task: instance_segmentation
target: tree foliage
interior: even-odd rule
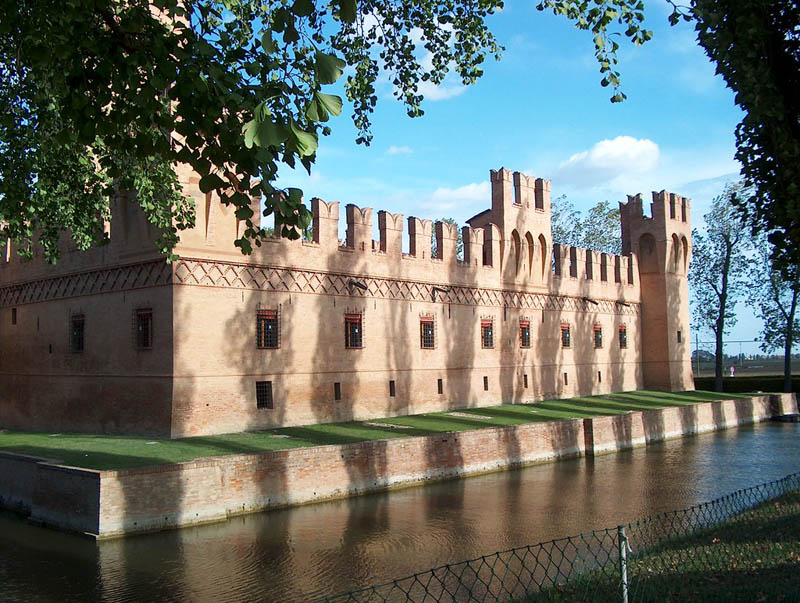
[[[456,248],[456,254],[458,259],[463,259],[463,235],[456,220],[452,218],[439,218],[438,220],[434,220],[434,227],[431,233],[431,240],[432,258],[438,254],[435,227],[435,222],[440,221],[455,226],[457,231]]]
[[[371,141],[370,116],[377,101],[376,80],[385,73],[410,116],[422,116],[420,82],[440,84],[451,70],[467,85],[481,76],[484,59],[502,51],[485,23],[488,16],[503,6],[502,0],[410,0],[121,0],[30,0],[0,3],[0,217],[4,236],[14,239],[27,256],[38,241],[49,259],[57,257],[60,232],[67,229],[81,249],[105,239],[103,221],[109,217],[109,198],[117,191],[132,191],[150,222],[161,231],[160,248],[169,254],[183,229],[192,226],[195,208],[182,191],[174,168],[185,163],[201,176],[200,189],[234,206],[247,227],[236,244],[246,253],[266,235],[252,220],[251,197],[266,199],[266,213],[279,212],[284,236],[298,237],[311,218],[301,203],[302,191],[293,187],[277,192],[274,186],[280,167],[301,165],[310,172],[321,136],[330,132],[328,120],[343,111],[343,98],[326,90],[349,69],[343,88],[351,105],[360,144]],[[612,0],[590,6],[583,2],[544,0],[538,7],[574,18],[578,27],[591,30],[604,84],[614,88],[612,100],[622,100],[616,66],[617,39],[623,36],[638,44],[649,38],[639,0]]]
[[[551,217],[553,242],[613,254],[621,254],[621,246],[620,214],[618,208],[612,207],[608,201],[599,202],[588,210],[584,217],[567,198],[564,194],[551,200]]]
[[[715,334],[716,358],[715,374],[717,391],[722,391],[723,351],[724,337],[732,326],[736,325],[735,304],[744,292],[746,282],[745,278],[751,241],[747,227],[739,218],[733,204],[750,192],[741,183],[726,185],[725,192],[713,200],[711,211],[704,216],[705,230],[693,229],[692,236],[693,240],[692,261],[688,277],[693,293],[693,327],[702,330],[709,330]]]
[[[797,312],[797,306],[800,299],[800,269],[794,265],[790,278],[785,278],[786,268],[780,271],[772,257],[771,245],[763,235],[756,240],[754,257],[750,263],[747,275],[747,304],[756,311],[758,316],[763,322],[761,337],[764,341],[760,348],[765,352],[772,352],[781,348],[784,353],[784,391],[791,392],[791,353],[793,345],[800,340],[800,319]]]

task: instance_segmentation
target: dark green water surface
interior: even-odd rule
[[[765,424],[682,439],[595,459],[580,459],[350,499],[239,517],[223,523],[99,542],[30,525],[12,514],[0,514],[0,601],[297,601],[386,581],[436,566],[500,550],[627,522],[657,512],[681,508],[797,471],[800,458],[800,424]]]

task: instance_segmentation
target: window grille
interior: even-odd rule
[[[362,314],[358,313],[356,314],[345,314],[345,347],[349,349],[354,348],[363,348]]]
[[[530,322],[527,320],[523,321],[520,321],[520,346],[523,348],[531,348],[530,327]]]
[[[334,385],[334,398],[336,401],[341,400],[341,383],[339,382],[335,382]]]
[[[627,348],[627,331],[625,326],[621,326],[619,329],[619,345],[621,349]]]
[[[273,409],[273,402],[272,381],[256,381],[256,396],[257,408]]]
[[[566,323],[561,323],[561,338],[562,348],[571,348],[571,342],[570,325]]]
[[[596,349],[602,348],[602,327],[599,325],[594,325],[593,331],[594,347]]]
[[[152,348],[153,336],[153,313],[151,308],[137,309],[135,312],[135,344],[138,349],[148,349]]]
[[[258,349],[274,349],[279,347],[280,339],[279,334],[279,319],[277,310],[262,309],[258,309],[256,313],[256,341]]]
[[[71,351],[76,353],[85,351],[84,350],[85,318],[83,314],[79,314],[71,316],[70,343],[70,347]]]
[[[485,319],[481,321],[481,336],[482,348],[494,348],[493,331],[493,321]]]
[[[420,326],[421,348],[428,349],[433,349],[435,346],[435,331],[433,318],[423,317],[420,320]]]
[[[484,376],[483,379],[483,385],[484,391],[488,391],[489,387],[488,378],[488,376]]]

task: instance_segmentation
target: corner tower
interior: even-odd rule
[[[690,200],[665,191],[654,193],[650,216],[644,215],[641,195],[629,196],[627,203],[620,203],[623,254],[635,253],[638,258],[642,314],[641,334],[644,382],[645,387],[673,391],[694,389],[689,336],[688,271],[691,254]]]

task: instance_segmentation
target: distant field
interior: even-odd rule
[[[763,359],[759,360],[748,360],[732,362],[725,362],[724,367],[726,376],[730,376],[730,366],[733,364],[736,376],[752,375],[763,376],[775,376],[782,375],[784,367],[782,359]],[[700,362],[698,367],[697,363],[693,361],[693,369],[696,377],[714,377],[715,371],[715,367],[713,363],[709,362]]]

